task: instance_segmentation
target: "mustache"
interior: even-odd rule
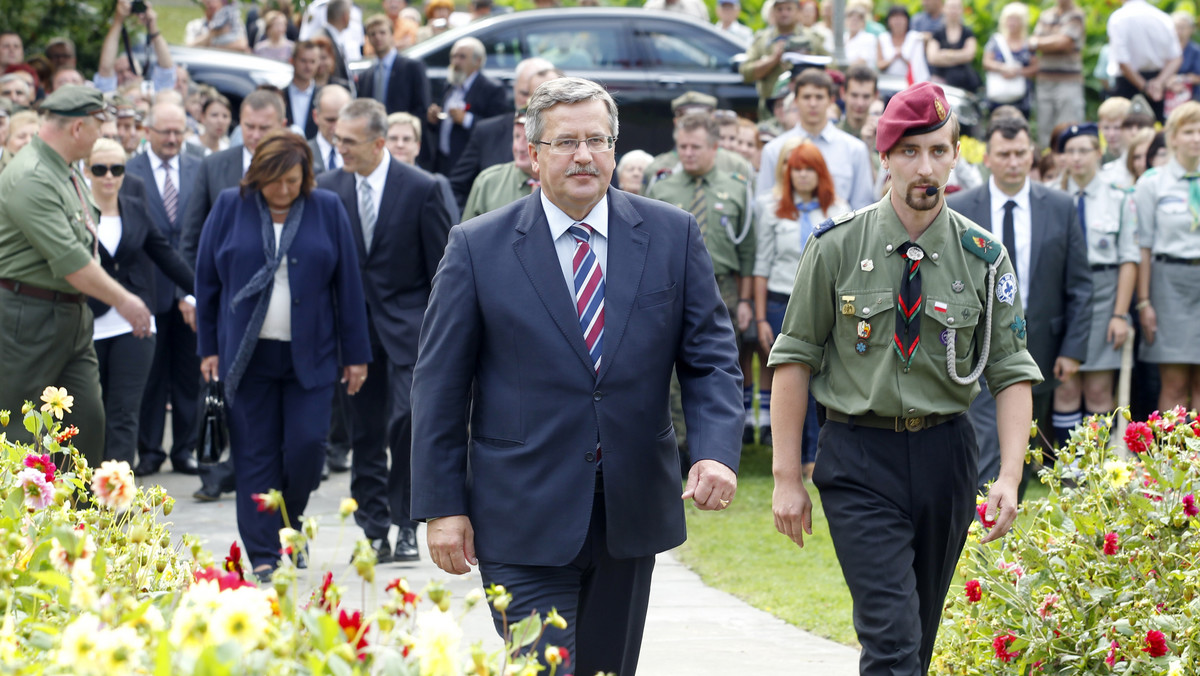
[[[582,165],[576,164],[569,168],[565,174],[568,177],[576,175],[584,175],[599,176],[599,170],[594,164],[590,163],[586,165]]]

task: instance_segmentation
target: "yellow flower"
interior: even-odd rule
[[[216,645],[232,641],[244,647],[253,647],[261,644],[267,631],[269,619],[272,613],[270,602],[260,589],[244,587],[219,594],[220,604],[208,623],[209,636]]]
[[[73,405],[74,397],[70,396],[65,388],[58,388],[49,386],[44,389],[40,399],[44,402],[40,410],[44,412],[51,411],[57,420],[62,420],[64,411],[70,413]]]
[[[108,674],[133,673],[141,667],[140,658],[144,654],[145,642],[133,627],[123,626],[109,631],[104,631],[95,639],[98,646],[91,659],[100,672]]]
[[[421,615],[417,623],[417,630],[414,640],[413,654],[418,658],[421,676],[456,676],[462,672],[459,662],[459,647],[462,637],[462,629],[450,613],[434,610]]]
[[[1131,472],[1127,463],[1119,460],[1112,460],[1104,463],[1103,467],[1106,477],[1113,487],[1120,488],[1126,485],[1131,479]]]
[[[1172,660],[1170,664],[1167,676],[1183,676],[1184,673],[1180,662]]]
[[[551,610],[547,615],[544,621],[545,625],[553,626],[561,630],[565,630],[568,625],[567,621],[557,611],[553,606]]]
[[[339,515],[343,520],[347,518],[358,510],[358,502],[353,498],[346,497],[342,500],[339,507]]]
[[[90,613],[83,613],[64,629],[57,657],[57,665],[71,668],[77,674],[97,673],[98,664],[95,660],[95,652],[99,647],[100,621],[98,617]]]

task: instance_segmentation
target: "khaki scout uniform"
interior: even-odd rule
[[[739,300],[738,293],[738,278],[753,276],[756,244],[752,203],[748,194],[748,179],[746,175],[727,173],[714,166],[710,171],[699,178],[705,189],[706,217],[698,224],[711,258],[719,289],[736,327],[736,311]],[[679,171],[652,185],[646,196],[673,204],[681,209],[688,210],[695,194],[697,178]],[[684,422],[680,388],[677,379],[673,375],[671,391],[672,418],[679,447],[686,450],[686,428]]]
[[[643,174],[643,195],[655,183],[675,173],[682,173],[677,151],[673,149],[655,157],[645,170]],[[754,174],[753,167],[747,159],[736,153],[723,148],[718,148],[715,168],[725,173],[736,174],[752,178]]]
[[[34,137],[0,176],[0,323],[4,327],[0,334],[0,408],[19,412],[24,400],[38,401],[45,386],[65,387],[76,400],[67,420],[81,429],[74,444],[97,466],[104,448],[104,417],[99,382],[98,362],[92,342],[93,315],[79,292],[64,277],[80,270],[93,259],[95,237],[89,229],[83,203],[90,212],[92,224],[100,220],[87,185],[73,167],[39,137]],[[10,426],[9,435],[23,435],[24,429]],[[78,181],[84,204],[72,183],[72,175]]]
[[[782,60],[762,78],[756,81],[752,79],[753,64],[763,57],[771,54],[777,38],[790,38],[792,46],[807,54],[824,55],[825,51],[823,41],[818,34],[797,23],[791,33],[781,34],[776,27],[771,26],[758,32],[746,53],[746,57],[739,70],[745,82],[755,82],[759,95],[759,119],[764,120],[772,116],[765,103],[771,96],[776,83],[781,74],[791,69],[791,65],[786,60]]]
[[[532,193],[534,187],[539,183],[517,167],[514,162],[491,166],[482,171],[474,182],[462,214],[461,222],[506,205]]]

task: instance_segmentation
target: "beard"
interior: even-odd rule
[[[907,206],[915,211],[925,211],[932,210],[938,207],[941,201],[941,196],[940,191],[932,196],[927,195],[924,188],[919,188],[911,185],[906,189],[904,199]]]
[[[453,86],[460,86],[466,79],[467,75],[453,66],[450,66],[447,72],[447,82]]]

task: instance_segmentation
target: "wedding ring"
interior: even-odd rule
[[[720,499],[719,502],[722,508],[726,508],[730,504],[730,500]]]

